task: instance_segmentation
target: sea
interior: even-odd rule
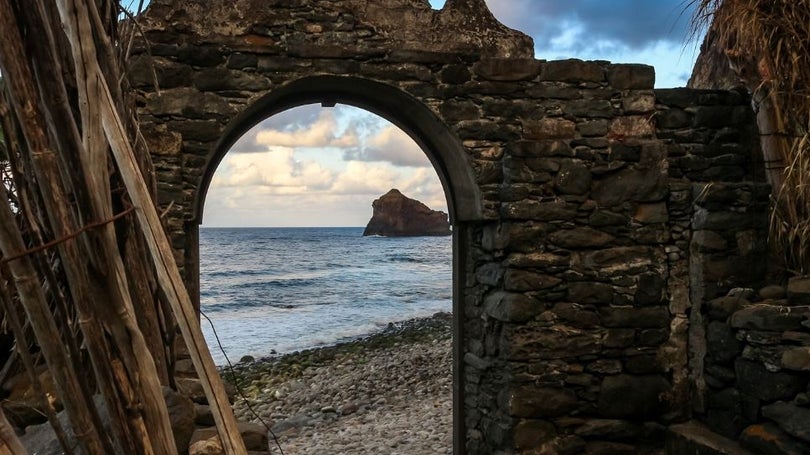
[[[202,227],[200,233],[201,325],[216,364],[225,365],[226,358],[235,363],[247,355],[258,358],[336,344],[384,330],[390,323],[452,311],[452,237],[363,237],[363,227],[315,228],[218,228]]]

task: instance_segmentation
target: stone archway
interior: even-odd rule
[[[204,200],[211,180],[218,164],[236,140],[249,129],[262,120],[287,109],[305,104],[319,103],[326,107],[330,107],[339,102],[361,108],[387,119],[411,136],[427,155],[434,167],[445,190],[451,223],[480,220],[482,216],[481,197],[480,190],[476,183],[466,152],[456,136],[431,110],[410,95],[394,87],[372,80],[349,76],[319,75],[298,79],[271,91],[256,101],[225,126],[222,136],[206,160],[208,164],[204,170],[194,204],[193,217],[198,223],[202,222]]]
[[[757,271],[738,266],[764,253],[764,244],[752,241],[744,247],[716,249],[743,239],[763,239],[766,224],[758,222],[766,193],[740,183],[753,176],[753,118],[746,99],[737,93],[688,90],[653,91],[655,71],[649,66],[577,61],[534,60],[532,39],[497,22],[482,0],[450,0],[437,12],[424,0],[154,0],[139,21],[146,42],[135,43],[129,77],[139,96],[139,114],[157,172],[159,203],[192,294],[197,290],[197,230],[207,186],[222,155],[241,133],[267,115],[306,102],[355,104],[392,120],[423,145],[442,179],[454,220],[455,384],[455,452],[475,454],[533,450],[553,445],[564,451],[611,446],[620,438],[623,451],[643,443],[644,429],[689,416],[692,386],[700,381],[700,353],[688,350],[689,331],[701,336],[700,302],[756,276]],[[722,239],[704,246],[705,238]]]
[[[409,134],[428,156],[443,186],[453,229],[453,297],[452,310],[456,320],[453,324],[453,359],[462,359],[464,352],[459,342],[463,337],[463,326],[457,319],[464,310],[461,298],[464,294],[464,258],[468,257],[468,243],[462,240],[469,235],[467,231],[469,225],[481,220],[482,214],[480,190],[476,183],[465,150],[451,130],[431,111],[410,95],[394,87],[371,80],[356,77],[320,75],[300,79],[273,90],[257,100],[225,126],[221,137],[206,158],[208,164],[203,170],[193,206],[191,223],[186,223],[185,237],[199,239],[199,225],[203,222],[205,198],[210,184],[219,164],[235,142],[252,127],[270,116],[300,105],[318,103],[329,108],[338,103],[351,105],[379,115]],[[197,290],[195,301],[199,305],[199,259],[185,265],[186,280]],[[461,362],[454,360],[453,402],[461,403]],[[454,441],[462,440],[463,436],[461,406],[454,406]]]

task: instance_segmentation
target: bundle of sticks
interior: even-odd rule
[[[35,390],[41,390],[37,368],[47,368],[82,452],[88,455],[117,454],[177,454],[161,387],[173,386],[173,351],[175,332],[181,334],[206,392],[226,455],[246,453],[227,397],[199,327],[199,320],[187,292],[153,202],[154,186],[148,152],[139,132],[124,76],[127,48],[138,28],[115,0],[0,0],[0,161],[3,177],[0,186],[0,303],[4,327],[14,336],[15,353],[7,359],[6,374],[13,364],[29,375]],[[20,454],[26,451],[0,411],[0,454]],[[45,410],[66,453],[72,453],[51,403],[42,393]],[[112,422],[112,431],[103,430],[95,397],[100,396]]]

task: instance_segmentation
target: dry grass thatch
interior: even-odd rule
[[[724,52],[734,70],[753,94],[765,159],[770,181],[774,187],[771,223],[772,251],[788,273],[799,274],[810,274],[810,136],[810,90],[810,0],[690,0],[689,5],[695,6],[693,23],[696,30],[708,27],[716,46]]]

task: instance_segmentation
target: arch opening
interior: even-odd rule
[[[228,152],[246,132],[266,118],[281,115],[293,107],[315,102],[325,107],[333,107],[338,103],[362,108],[385,118],[398,127],[414,140],[423,156],[427,157],[440,182],[447,208],[454,226],[465,221],[480,219],[481,213],[479,190],[473,179],[463,147],[446,126],[424,105],[394,88],[370,81],[341,77],[316,77],[288,85],[262,98],[229,125],[211,156],[196,200],[196,224],[201,221],[207,195],[214,179],[214,174],[226,158]],[[446,417],[453,422],[446,436],[451,440],[449,448],[460,441],[458,435],[462,426],[458,354],[461,330],[458,318],[460,313],[459,292],[459,235],[454,235],[454,241],[447,240],[441,247],[449,251],[445,291],[454,317],[445,321],[453,360],[447,388],[449,401]],[[199,244],[204,244],[206,239],[203,231]],[[415,250],[426,250],[423,244]]]
[[[388,85],[362,78],[338,76],[314,76],[297,80],[272,91],[254,103],[228,125],[207,160],[208,164],[204,170],[193,207],[193,219],[199,223],[203,222],[204,202],[215,171],[228,151],[248,130],[263,120],[291,108],[308,104],[317,103],[327,107],[340,103],[357,107],[378,115],[394,124],[411,137],[425,153],[436,171],[445,193],[451,224],[463,221],[481,220],[482,216],[482,198],[469,164],[469,159],[462,144],[449,128],[425,105],[403,91]]]

